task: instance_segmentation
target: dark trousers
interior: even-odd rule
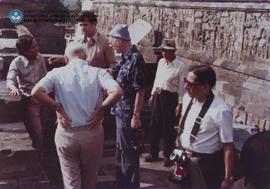
[[[204,178],[204,180],[207,186],[207,189],[220,189],[221,183],[224,178],[225,171],[224,160],[223,150],[211,154],[203,155],[199,155],[198,158],[198,164]]]
[[[29,134],[32,141],[32,145],[33,147],[38,149],[42,149],[43,145],[43,132],[44,126],[43,128],[45,114],[45,110],[43,106],[34,98],[27,97],[22,97],[22,100],[21,100],[23,107],[23,121],[27,131],[28,131]]]
[[[139,170],[139,154],[137,150],[138,144],[138,132],[136,129],[132,129],[130,126],[130,120],[126,121],[116,116],[116,135],[117,139],[116,158],[116,169],[117,189],[134,189],[139,188],[140,181]]]
[[[164,140],[164,156],[168,158],[175,146],[175,143],[176,133],[174,129],[175,123],[176,125],[176,120],[175,109],[178,103],[178,94],[176,93],[172,93],[168,91],[161,91],[161,93],[159,94],[154,96],[150,126],[149,134],[150,138],[150,153],[151,153],[153,157],[158,157],[160,139],[163,138]]]

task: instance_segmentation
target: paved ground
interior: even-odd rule
[[[43,171],[39,171],[39,169],[33,169],[39,164],[36,151],[31,148],[31,142],[29,138],[25,136],[27,134],[21,122],[17,124],[13,123],[12,126],[8,124],[0,124],[0,175],[9,175],[9,180],[3,180],[7,178],[0,177],[0,189],[62,189],[60,170],[56,153],[52,150],[49,150],[44,153],[43,161],[46,162],[41,166]],[[144,162],[145,153],[140,156],[141,189],[166,189],[181,188],[172,184],[168,181],[168,177],[172,172],[174,167],[167,168],[162,166],[162,161],[151,163]],[[114,155],[115,151],[115,141],[111,135],[111,138],[107,138],[105,145],[104,155],[98,177],[98,182],[97,189],[116,189],[115,184],[115,159]],[[235,140],[236,146],[241,148],[243,141],[249,136],[245,133],[253,133],[249,130],[253,128],[248,127],[246,128],[242,128],[238,131],[235,131],[236,136]],[[12,173],[25,176],[14,177],[10,178],[11,173]],[[243,188],[243,184],[241,183],[237,188]],[[6,150],[4,149],[12,149],[12,151]],[[34,171],[39,174],[33,174]],[[25,175],[21,173],[25,171]],[[148,149],[147,145],[145,149]]]
[[[144,158],[147,154],[145,153],[141,155],[140,160],[140,167],[141,185],[140,183],[141,188],[161,188],[169,188],[170,184],[168,180],[168,175],[173,172],[173,167],[163,167],[162,162],[162,161],[157,162],[149,163],[144,162]],[[115,171],[114,166],[115,158],[113,157],[104,157],[102,163],[98,179],[99,183],[102,179],[109,181],[115,181],[114,172]]]

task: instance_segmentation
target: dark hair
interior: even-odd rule
[[[18,51],[18,54],[21,55],[26,55],[26,52],[31,48],[32,44],[32,43],[34,39],[31,35],[23,35],[19,37],[16,42],[16,47]]]
[[[260,132],[254,135],[247,139],[247,140],[244,144],[241,153],[241,162],[243,167],[243,171],[244,177],[248,183],[250,183],[257,189],[264,189],[270,186],[270,179],[269,181],[270,175],[270,131],[265,131],[267,132]]]
[[[212,67],[211,67],[207,65],[194,65],[196,66],[191,66],[189,69],[189,71],[194,73],[195,74],[197,78],[197,82],[198,82],[202,84],[209,84],[212,89],[215,86],[216,82],[216,76],[215,72]]]
[[[97,15],[92,11],[82,11],[78,14],[77,21],[79,22],[86,21],[94,23],[97,23]]]

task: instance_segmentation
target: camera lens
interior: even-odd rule
[[[174,161],[178,161],[178,160],[182,155],[183,151],[179,149],[174,149],[172,153],[170,155],[170,160]]]

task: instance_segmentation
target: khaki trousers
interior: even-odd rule
[[[104,139],[104,132],[101,124],[97,129],[90,129],[89,127],[85,127],[71,128],[65,129],[58,125],[55,136],[55,140],[57,151],[59,157],[63,179],[65,189],[95,189],[96,183],[97,174],[102,156]]]

